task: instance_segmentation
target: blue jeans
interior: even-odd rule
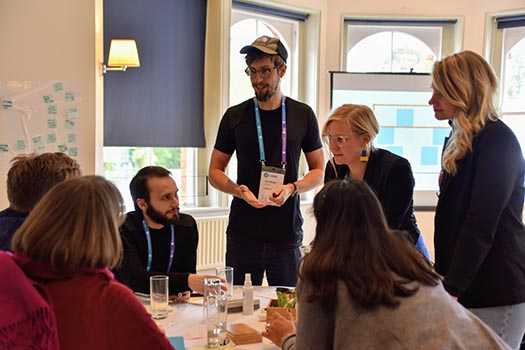
[[[513,349],[519,349],[521,341],[525,332],[525,303],[497,307],[477,308],[468,309],[473,313],[490,327],[497,334]]]
[[[233,267],[234,271],[234,285],[243,285],[245,274],[250,272],[253,285],[261,285],[263,280],[264,273],[265,271],[269,286],[287,286],[294,287],[297,281],[298,267],[299,261],[301,256],[299,248],[293,244],[273,243],[268,243],[245,240],[237,240],[228,236],[227,240],[226,261],[227,266]]]

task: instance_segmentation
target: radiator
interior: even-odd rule
[[[220,266],[224,266],[225,262],[226,242],[226,230],[228,222],[228,216],[218,216],[214,217],[205,217],[195,218],[196,220],[199,233],[199,242],[197,252],[197,271],[213,269]]]

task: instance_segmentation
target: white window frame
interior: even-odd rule
[[[501,17],[525,15],[525,8],[519,10],[494,13],[487,14],[485,24],[485,32],[484,53],[485,57],[494,69],[498,79],[497,107],[501,118],[504,122],[516,116],[521,116],[525,115],[525,105],[522,110],[516,111],[505,111],[503,105],[504,99],[505,69],[506,69],[504,60],[507,53],[505,49],[511,49],[506,47],[505,42],[505,28],[499,29],[497,27],[497,18]],[[525,27],[520,27],[524,31],[524,35],[521,40],[525,39]]]
[[[437,26],[441,27],[442,35],[440,52],[436,52],[438,60],[454,52],[461,50],[463,42],[463,19],[459,17],[390,17],[386,18],[381,16],[364,16],[344,15],[341,24],[341,51],[340,53],[341,71],[346,71],[347,64],[346,58],[349,51],[348,44],[349,26],[356,24],[350,21],[355,20],[359,21],[368,20],[372,21],[371,26],[374,27],[381,25],[385,27],[385,31],[390,31],[390,28],[409,27],[425,27],[425,22],[429,23],[442,21],[445,22],[454,22],[456,23],[432,24],[426,26]],[[425,211],[433,211],[437,202],[436,191],[425,191],[419,190],[414,192],[414,205],[416,210]],[[403,25],[404,22],[413,23],[409,25]],[[410,34],[408,31],[404,33]],[[383,20],[384,24],[380,23]]]

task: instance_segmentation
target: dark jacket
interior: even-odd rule
[[[9,208],[6,209],[0,212],[0,250],[10,250],[11,239],[16,231],[23,223],[28,215],[28,213],[21,213]]]
[[[458,164],[457,174],[453,176],[443,172],[440,183],[440,193],[435,216],[435,269],[445,277],[444,282],[445,288],[465,306],[472,308],[502,306],[525,302],[525,231],[522,221],[522,214],[524,198],[524,181],[525,165],[519,143],[512,131],[500,120],[494,122],[490,121],[484,127],[473,139],[472,150]]]
[[[393,229],[403,230],[409,233],[411,241],[415,244],[420,236],[420,232],[416,222],[413,207],[413,190],[415,182],[413,176],[408,160],[383,149],[376,149],[371,152],[363,179],[372,189],[382,205],[389,226]],[[325,170],[325,183],[336,178],[342,179],[350,175],[347,165],[336,165],[337,177],[331,162],[328,161]]]
[[[168,265],[171,234],[168,226],[163,231],[150,229],[152,246],[152,266],[151,271],[147,272],[147,262],[148,256],[147,241],[142,222],[143,218],[141,213],[135,211],[126,214],[126,219],[120,230],[123,243],[123,259],[121,264],[114,272],[118,280],[130,287],[134,292],[149,293],[149,277],[160,274],[169,276],[169,287],[170,295],[189,290],[187,281],[189,273],[196,273],[196,258],[198,242],[198,232],[195,220],[191,215],[181,214],[178,221],[174,224],[175,244],[174,260],[169,272],[166,271]]]

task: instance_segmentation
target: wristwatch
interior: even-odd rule
[[[298,193],[298,189],[296,183],[294,182],[292,182],[293,190],[291,194],[289,195],[292,196]]]

